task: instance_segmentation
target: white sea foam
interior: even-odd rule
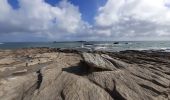
[[[105,43],[101,44],[94,44],[94,46],[112,46],[113,44],[108,43]]]
[[[166,49],[165,52],[170,52],[170,49]]]
[[[170,48],[166,47],[168,48],[164,47],[162,48],[160,47],[149,47],[145,48],[133,48],[129,50],[140,50],[138,51],[147,50],[157,51],[164,52],[170,52]]]
[[[106,50],[107,48],[108,47],[104,47],[98,46],[99,47],[95,47],[94,50]]]

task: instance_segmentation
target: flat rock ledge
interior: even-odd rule
[[[0,50],[0,100],[170,100],[170,53],[163,52],[133,51],[124,51],[115,53],[105,52],[82,52],[74,50],[64,50],[45,48],[33,48],[31,49],[7,50]]]

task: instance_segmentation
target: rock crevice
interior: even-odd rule
[[[42,75],[41,70],[39,70],[35,73],[37,73],[37,89],[39,89],[43,80],[43,76]]]

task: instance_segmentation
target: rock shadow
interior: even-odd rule
[[[73,66],[66,68],[62,68],[62,71],[64,71],[78,75],[82,76],[90,74],[93,72],[98,72],[107,71],[111,71],[109,70],[101,68],[98,68],[93,66],[89,66],[86,62],[82,61],[80,61],[80,62],[77,66]]]
[[[66,72],[75,74],[81,76],[87,75],[89,73],[89,69],[90,69],[88,65],[86,63],[82,62],[80,62],[77,66],[73,66],[66,68],[62,68],[62,71],[66,71]]]

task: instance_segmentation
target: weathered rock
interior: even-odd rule
[[[14,59],[10,57],[5,57],[7,58],[0,59],[0,65],[5,65],[14,63],[16,61]]]
[[[125,62],[112,58],[108,55],[104,55],[103,53],[102,57],[110,61],[115,67],[119,69],[124,68],[125,69],[131,66],[131,65]]]
[[[33,92],[36,90],[36,85],[37,81],[36,81],[37,79],[36,74],[32,73],[33,74],[30,74],[22,76],[17,76],[13,77],[13,76],[6,78],[0,80],[0,96],[1,100],[23,100],[23,99],[26,95],[30,95],[27,97],[31,97]]]
[[[116,70],[116,68],[111,62],[100,55],[98,54],[86,53],[81,54],[83,55],[84,61],[86,63],[91,67],[94,68],[92,67],[101,69],[105,70],[108,70],[113,71],[111,70]]]
[[[67,50],[44,48],[32,48],[30,49],[22,49],[13,51],[7,50],[1,50],[0,53],[1,58],[0,59],[0,99],[5,100],[170,100],[170,94],[170,55],[169,53],[165,53],[142,51],[127,51],[116,53],[103,52],[95,53],[85,53],[78,52],[74,50]]]

